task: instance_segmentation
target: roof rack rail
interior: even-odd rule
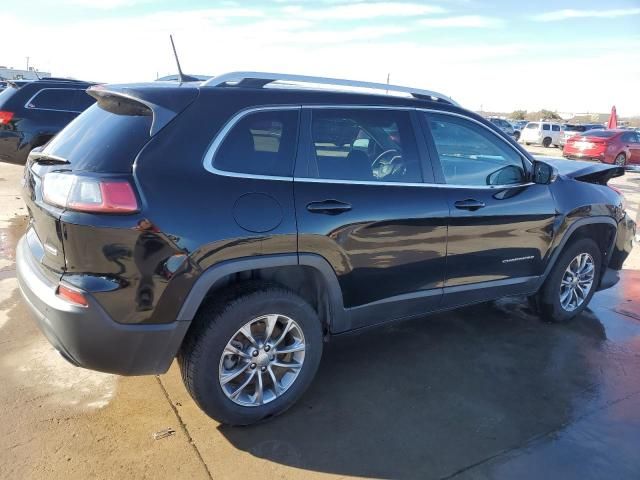
[[[41,80],[46,80],[53,81],[68,82],[85,83],[89,83],[91,82],[86,82],[82,80],[68,78],[60,77],[42,77],[38,79]]]
[[[284,82],[304,83],[311,84],[337,86],[378,90],[383,90],[389,92],[407,93],[416,98],[439,101],[457,106],[461,106],[450,97],[433,91],[401,86],[378,83],[299,75],[259,72],[238,71],[224,74],[214,77],[202,83],[202,87],[223,87],[233,83],[236,86],[254,88],[260,88],[270,83],[279,81]]]

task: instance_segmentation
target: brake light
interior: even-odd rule
[[[9,123],[12,119],[14,115],[14,113],[13,112],[5,111],[0,111],[0,125],[4,125],[9,124]]]
[[[80,292],[76,290],[69,288],[64,285],[60,284],[57,289],[56,294],[58,296],[64,300],[75,305],[86,307],[88,306],[88,302],[84,295]]]
[[[136,196],[132,186],[128,181],[123,179],[101,178],[82,176],[69,173],[52,172],[45,175],[43,181],[43,195],[45,203],[76,211],[98,213],[132,213],[138,211],[138,205]]]

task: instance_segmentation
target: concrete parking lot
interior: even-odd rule
[[[0,163],[0,459],[0,479],[59,478],[244,478],[461,478],[536,479],[540,478],[621,479],[640,478],[640,310],[640,248],[636,247],[616,288],[595,295],[589,310],[567,325],[546,324],[530,312],[523,298],[503,300],[338,338],[327,345],[317,379],[302,400],[284,415],[262,425],[242,428],[222,427],[199,411],[183,388],[176,364],[161,377],[118,377],[75,368],[61,358],[38,331],[19,295],[15,278],[14,248],[26,225],[25,209],[19,197],[20,167]],[[632,173],[613,182],[626,193],[630,211],[637,212],[640,204],[640,174]],[[171,426],[176,434],[154,441],[152,434]],[[535,149],[535,153],[558,155],[558,149]]]

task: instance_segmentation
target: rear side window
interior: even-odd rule
[[[442,114],[429,114],[427,117],[434,142],[447,184],[476,186],[520,184],[525,180],[525,172],[522,157],[503,140],[485,128],[469,120]]]
[[[55,110],[62,111],[79,111],[75,106],[76,89],[61,89],[47,88],[41,90],[28,101],[26,107],[33,109]]]
[[[95,99],[88,94],[83,90],[76,90],[74,101],[74,106],[76,111],[83,111],[89,107],[94,103],[95,103]]]
[[[108,109],[96,104],[87,109],[64,128],[45,148],[43,153],[61,157],[69,161],[74,170],[121,172],[130,172],[134,161],[138,153],[150,137],[150,130],[153,118],[150,110],[144,109]],[[125,102],[120,102],[121,107]]]
[[[559,125],[552,125],[552,131],[559,131],[561,130]]]
[[[416,142],[408,112],[370,109],[324,109],[312,111],[312,138],[315,163],[319,178],[361,181],[373,181],[419,183],[422,179]]]
[[[247,174],[288,177],[292,175],[297,140],[298,120],[299,111],[295,110],[278,110],[258,112],[249,114],[236,123],[224,138],[215,156],[214,163],[215,168],[224,171]]]

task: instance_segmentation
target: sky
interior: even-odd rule
[[[3,39],[0,45],[0,65],[24,68],[28,55],[32,66],[55,75],[116,83],[148,81],[176,71],[168,36],[173,33],[184,73],[213,75],[240,70],[292,73],[379,82],[385,82],[389,73],[391,83],[438,91],[452,97],[468,109],[507,112],[517,109],[535,111],[543,108],[564,112],[608,112],[614,104],[620,116],[640,115],[640,0],[596,0],[533,2],[525,0],[485,2],[473,0],[396,1],[318,0],[210,1],[200,0],[24,0],[3,2],[0,12]]]

